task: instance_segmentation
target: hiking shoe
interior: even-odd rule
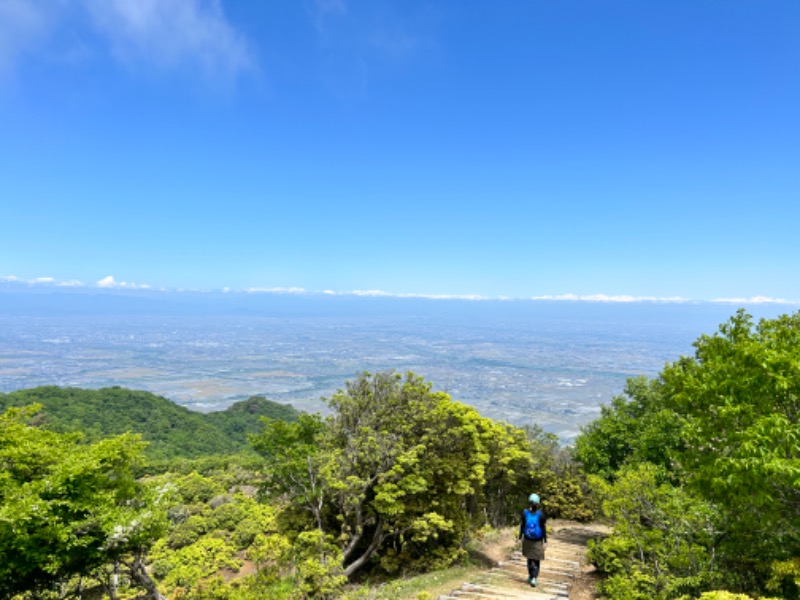
[[[533,587],[537,587],[537,579],[535,578],[531,578],[530,581],[530,585]]]

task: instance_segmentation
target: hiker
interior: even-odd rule
[[[529,576],[528,582],[531,586],[536,587],[540,568],[540,561],[544,560],[547,541],[546,517],[540,508],[540,497],[534,493],[528,497],[529,505],[522,513],[519,538],[523,540],[522,547],[522,554],[526,557]]]

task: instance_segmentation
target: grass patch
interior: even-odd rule
[[[481,565],[467,564],[454,566],[447,569],[416,575],[409,576],[373,587],[366,590],[359,590],[360,594],[352,597],[374,600],[414,600],[426,598],[434,599],[451,591],[460,586],[462,582],[470,580],[484,569]]]
[[[494,530],[488,528],[476,534],[467,546],[467,558],[460,563],[444,569],[421,574],[411,575],[381,583],[365,584],[349,591],[345,597],[349,600],[433,600],[439,596],[448,594],[465,582],[475,581],[499,559],[505,559],[514,547],[516,528],[506,528]]]

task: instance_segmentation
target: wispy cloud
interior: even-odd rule
[[[247,40],[226,19],[219,0],[83,0],[97,28],[105,35],[115,56],[128,63],[142,62],[165,69],[171,69],[187,65],[199,68],[208,78],[233,77],[254,67],[254,59]]]
[[[565,294],[561,295],[544,295],[531,297],[530,300],[539,301],[560,301],[583,302],[608,303],[637,303],[641,302],[660,303],[681,303],[692,302],[692,300],[680,297],[635,296],[627,295],[616,295],[596,294],[586,295]]]
[[[254,287],[243,290],[248,293],[265,293],[288,294],[302,294],[309,293],[305,289],[297,287],[284,288],[282,287],[265,288],[261,287]],[[230,291],[230,288],[224,288],[229,291]]]
[[[25,53],[29,51],[45,37],[49,27],[50,11],[38,3],[27,0],[3,0],[0,4],[0,73],[10,71]]]
[[[404,11],[399,11],[393,3],[377,0],[368,2],[352,3],[342,0],[316,0],[311,10],[311,21],[315,29],[321,54],[320,75],[330,90],[344,102],[361,101],[369,95],[370,81],[384,69],[394,69],[418,60],[427,55],[429,50],[436,46],[434,33],[437,22],[434,11],[429,7],[417,10],[404,6]]]
[[[406,298],[435,299],[440,299],[483,300],[488,300],[489,298],[477,295],[462,295],[440,294],[406,293],[393,293],[380,290],[352,290],[354,291],[341,292],[337,295],[347,295],[367,297],[383,297]]]
[[[789,300],[781,298],[776,298],[764,296],[755,296],[748,298],[741,297],[737,298],[718,298],[711,300],[711,302],[718,303],[724,303],[741,305],[756,304],[772,304],[795,305],[800,304],[800,301],[794,300]]]
[[[312,18],[315,26],[319,32],[324,32],[328,19],[333,16],[340,15],[344,15],[348,12],[347,8],[347,4],[345,0],[316,0],[313,6],[312,14]]]
[[[12,275],[8,275],[6,276],[0,276],[0,282],[14,284],[30,286],[46,286],[59,285],[56,279],[48,276],[38,277],[31,279],[25,279]]]
[[[226,287],[217,290],[228,294],[262,294],[381,298],[442,300],[535,302],[550,301],[554,302],[615,303],[623,304],[644,303],[680,304],[699,303],[714,303],[744,305],[771,304],[800,306],[800,301],[760,295],[746,297],[715,298],[711,300],[690,299],[678,296],[648,296],[593,294],[579,295],[575,294],[543,295],[528,297],[488,296],[473,294],[446,294],[394,292],[379,289],[325,290],[311,290],[301,287],[265,287],[237,288]],[[203,293],[203,291],[163,287],[157,290],[149,285],[117,280],[114,276],[108,275],[91,284],[86,284],[77,279],[63,280],[48,276],[27,279],[12,275],[0,276],[0,282],[12,286],[33,286],[71,288],[120,289],[150,291],[188,293]]]
[[[163,71],[187,70],[201,73],[207,81],[227,83],[235,80],[240,74],[257,69],[251,42],[228,21],[219,0],[63,0],[56,2],[44,2],[28,0],[1,0],[0,5],[0,74],[11,71],[27,55],[45,56],[53,62],[64,62],[63,57],[71,54],[90,55],[109,54],[125,65]],[[79,36],[64,36],[59,34],[82,26],[87,30]],[[86,46],[87,40],[100,41],[89,52]],[[50,46],[58,38],[60,45],[57,52]],[[65,39],[72,39],[74,47],[64,47]]]
[[[338,291],[328,289],[321,291],[313,291],[298,287],[274,287],[270,288],[266,287],[254,287],[241,290],[245,293],[280,294],[317,295],[348,297],[396,298],[444,299],[481,300],[487,300],[491,298],[475,295],[428,294],[421,293],[395,293],[377,289]],[[223,291],[230,293],[232,290],[226,287]]]

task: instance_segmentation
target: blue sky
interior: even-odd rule
[[[685,298],[702,300],[761,297],[800,301],[800,3],[795,0],[623,0],[430,1],[338,0],[263,2],[235,0],[0,0],[0,279],[24,283],[200,289],[380,290],[385,293],[495,297]]]

